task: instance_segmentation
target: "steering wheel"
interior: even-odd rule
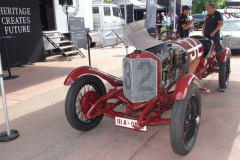
[[[160,33],[159,40],[163,40],[164,41],[168,39],[175,40],[173,39],[178,39],[179,37],[179,35],[177,34],[178,33],[171,30],[167,30],[165,32],[164,30],[161,34]],[[170,37],[166,36],[163,38],[162,39],[162,34],[166,33],[169,32],[170,32],[170,36],[168,36]],[[172,36],[172,34],[175,34],[175,37]]]

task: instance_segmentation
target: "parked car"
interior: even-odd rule
[[[223,25],[220,31],[220,40],[223,47],[227,47],[231,49],[240,49],[240,19],[227,19],[229,20],[225,20]]]
[[[160,34],[160,39],[158,40],[150,36],[146,30],[145,24],[145,20],[141,20],[126,25],[126,40],[137,49],[124,57],[122,62],[123,78],[119,78],[101,71],[94,67],[88,66],[81,66],[72,71],[65,80],[64,85],[71,85],[68,91],[65,102],[65,115],[70,125],[75,129],[81,131],[88,131],[96,127],[100,122],[104,115],[115,119],[115,125],[140,131],[147,131],[147,125],[153,125],[170,124],[170,139],[172,148],[175,153],[182,156],[186,155],[193,149],[197,136],[201,119],[201,96],[200,91],[210,93],[210,90],[204,87],[201,80],[214,72],[219,73],[219,83],[220,91],[224,91],[227,87],[229,83],[230,65],[230,61],[231,49],[225,48],[220,55],[215,53],[214,42],[207,39],[197,38],[181,38],[173,31],[165,31]],[[173,109],[171,118],[162,118],[162,113],[169,109]],[[105,80],[112,85],[112,89],[107,92],[104,84],[101,79]],[[165,32],[171,32],[170,36],[161,36]],[[221,65],[218,67],[217,56]]]
[[[196,18],[196,22],[194,24],[195,30],[201,29],[203,25],[205,20],[206,14],[193,14],[192,17],[195,18]]]

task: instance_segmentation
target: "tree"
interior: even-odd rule
[[[104,3],[107,3],[113,1],[111,0],[104,0]]]
[[[192,0],[192,14],[199,13],[203,13],[201,12],[206,10],[206,4],[209,3],[214,3],[216,7],[216,9],[221,9],[225,8],[225,1],[228,1],[226,0],[204,0],[206,1],[202,0]]]

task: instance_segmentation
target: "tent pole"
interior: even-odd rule
[[[125,26],[124,33],[125,45],[126,51],[126,55],[128,55],[128,46],[126,38],[126,32],[127,18],[127,13],[126,0],[125,1],[124,7],[125,17]]]
[[[176,11],[176,0],[174,0],[174,23],[173,28],[174,26],[174,33],[176,29],[176,27],[175,17]]]

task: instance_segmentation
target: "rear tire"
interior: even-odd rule
[[[219,69],[219,85],[220,89],[226,89],[229,84],[229,78],[231,70],[230,65],[230,55],[227,60],[227,62],[220,62]]]
[[[95,94],[98,96],[94,101],[99,98],[106,94],[106,90],[104,85],[103,83],[98,77],[90,75],[84,75],[76,80],[71,86],[68,91],[65,102],[65,114],[68,121],[71,126],[75,129],[81,131],[88,131],[94,128],[99,124],[103,117],[103,115],[90,119],[85,119],[84,116],[85,116],[84,112],[86,113],[91,107],[91,105],[86,105],[90,108],[88,108],[81,106],[84,95],[89,92],[92,93],[96,93],[92,95],[94,95],[96,98]]]
[[[199,128],[201,113],[201,97],[200,92],[197,85],[192,83],[186,97],[182,100],[175,100],[172,113],[170,129],[170,135],[171,145],[174,152],[179,155],[184,156],[188,154],[192,149],[193,148],[196,141]]]

